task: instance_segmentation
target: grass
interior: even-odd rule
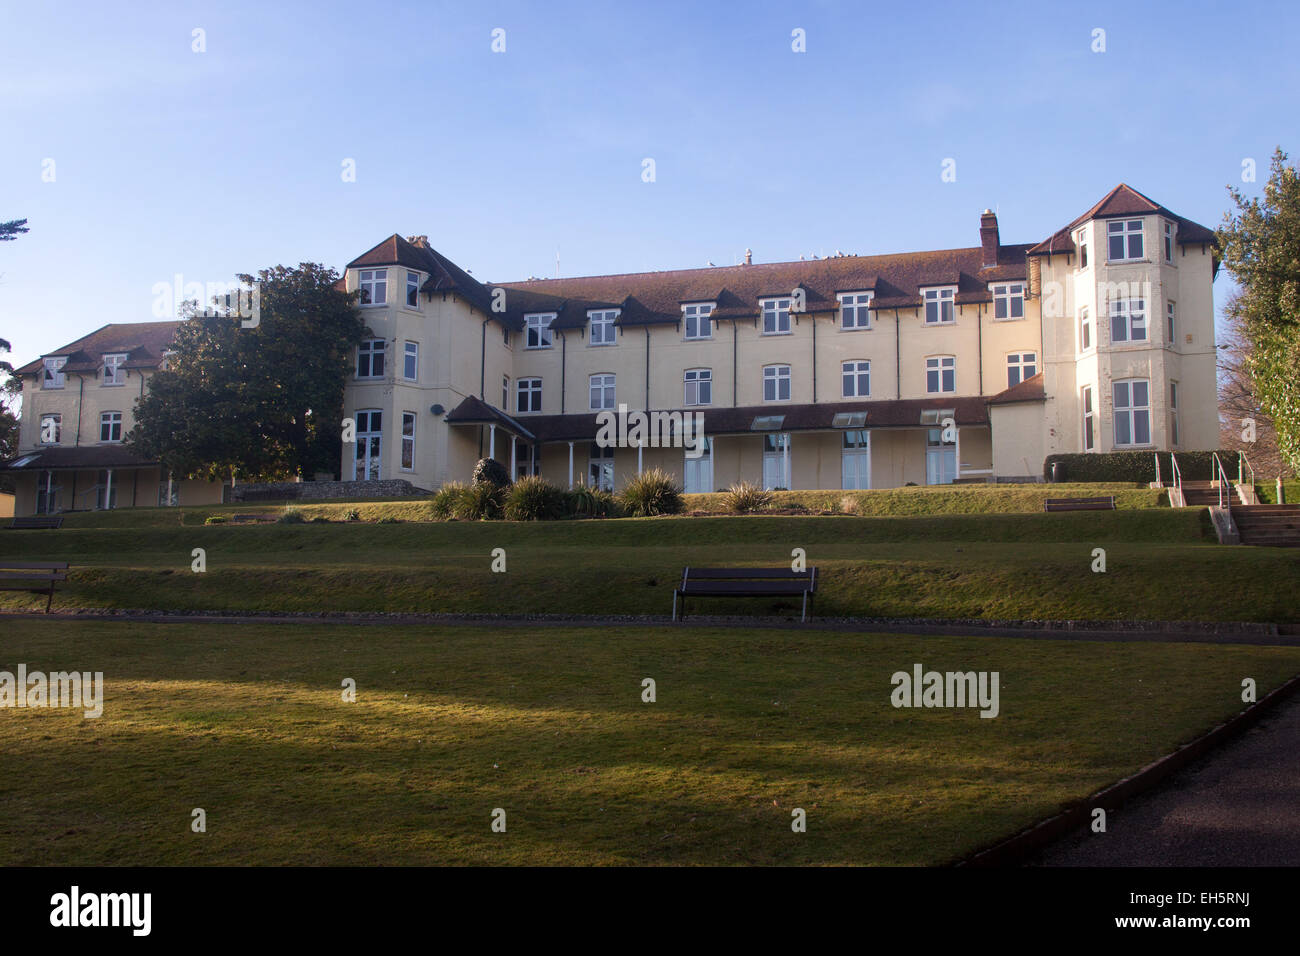
[[[1115,644],[712,629],[481,628],[476,629],[14,621],[7,622],[0,668],[103,670],[106,683],[104,716],[94,721],[65,710],[3,710],[6,773],[0,778],[0,860],[9,865],[596,864],[939,864],[959,858],[1121,778],[1239,710],[1240,678],[1255,677],[1261,695],[1300,670],[1297,649],[1189,644]],[[920,661],[927,669],[999,671],[1001,715],[988,721],[972,710],[909,710],[890,707],[890,674]],[[507,833],[491,833],[489,816],[497,806],[507,811]],[[791,808],[807,810],[807,833],[791,833]],[[207,811],[207,833],[189,832],[194,807]],[[357,703],[340,701],[344,677],[356,679]],[[645,676],[657,681],[657,703],[640,701]]]
[[[74,570],[56,597],[56,606],[269,611],[392,611],[478,613],[667,614],[683,565],[786,565],[797,547],[822,570],[817,615],[1007,619],[1141,619],[1292,622],[1300,619],[1291,591],[1278,582],[1300,580],[1300,549],[1226,548],[1215,543],[1204,509],[1150,509],[1130,512],[964,515],[880,518],[828,517],[763,517],[670,518],[547,522],[354,523],[293,525],[67,528],[57,532],[0,532],[3,557],[70,561]],[[693,610],[706,613],[776,613],[793,611],[792,601],[700,601]],[[0,591],[0,607],[43,607],[42,597]],[[499,547],[507,552],[506,574],[491,572],[492,552]],[[191,573],[192,549],[205,549],[207,572]],[[1093,549],[1106,549],[1107,573],[1092,573]]]

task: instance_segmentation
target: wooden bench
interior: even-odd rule
[[[685,620],[685,597],[748,597],[793,596],[802,598],[802,621],[808,620],[816,588],[817,568],[813,567],[803,571],[795,571],[788,568],[698,568],[686,567],[683,571],[681,585],[674,591],[673,620]]]
[[[68,566],[67,562],[18,562],[0,558],[0,590],[25,591],[39,594],[44,593],[48,595],[46,613],[49,614],[56,582],[66,580]]]
[[[10,529],[60,529],[64,516],[58,515],[15,517],[9,526]]]
[[[1097,510],[1116,510],[1115,500],[1114,496],[1098,496],[1100,497],[1077,498],[1047,499],[1044,505],[1045,512],[1055,512]]]

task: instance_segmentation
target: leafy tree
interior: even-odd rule
[[[1278,147],[1272,159],[1270,176],[1261,198],[1247,199],[1235,188],[1228,189],[1238,211],[1227,214],[1218,235],[1224,266],[1241,288],[1225,305],[1225,313],[1245,339],[1244,364],[1263,415],[1271,420],[1281,458],[1293,471],[1300,470],[1300,176],[1294,166],[1287,165],[1287,155]]]
[[[18,234],[27,233],[29,229],[26,224],[26,219],[15,220],[0,222],[0,241],[11,241],[15,239]]]
[[[338,273],[314,263],[301,263],[296,269],[280,266],[239,277],[245,284],[260,283],[260,309],[257,326],[245,328],[243,320],[220,309],[199,311],[195,303],[187,303],[167,367],[154,375],[136,410],[136,426],[127,439],[137,453],[156,459],[175,474],[222,478],[234,470],[246,478],[278,478],[337,470],[342,453],[341,428],[343,397],[354,349],[366,330],[353,296],[335,290]]]

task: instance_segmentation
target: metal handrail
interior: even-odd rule
[[[1185,507],[1185,500],[1183,496],[1182,485],[1181,471],[1177,463],[1175,454],[1170,451],[1172,482],[1173,482],[1170,497],[1171,505],[1178,507]]]
[[[1238,479],[1239,493],[1241,493],[1240,486],[1245,485],[1248,490],[1244,495],[1244,503],[1249,504],[1257,500],[1255,496],[1255,474],[1244,451],[1238,450],[1239,457],[1238,466],[1239,475]]]
[[[1212,461],[1215,469],[1214,473],[1218,475],[1219,507],[1221,508],[1225,507],[1224,498],[1225,488],[1231,487],[1228,483],[1225,470],[1216,451],[1212,455]],[[1231,492],[1229,492],[1229,505],[1231,502]]]

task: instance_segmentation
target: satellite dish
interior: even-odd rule
[[[442,415],[445,411],[444,407],[440,404],[435,404],[430,407],[430,412],[435,415]]]

